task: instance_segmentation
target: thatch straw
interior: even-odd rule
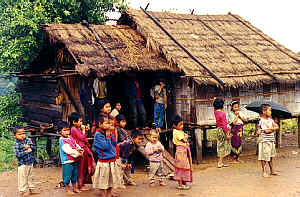
[[[274,81],[268,72],[273,73],[277,80],[292,83],[300,79],[300,57],[266,35],[239,16],[230,14],[226,15],[198,15],[178,14],[163,12],[148,12],[181,44],[195,57],[229,86],[235,87],[246,86],[255,86],[264,83],[270,83]],[[219,85],[203,68],[194,61],[149,18],[146,14],[141,11],[129,9],[124,12],[119,22],[124,24],[128,23],[128,18],[134,23],[138,30],[147,41],[147,48],[158,53],[163,53],[165,57],[170,64],[174,64],[188,76],[198,76],[194,78],[198,83]],[[283,73],[283,71],[295,71],[295,73]],[[126,21],[121,19],[127,18]]]

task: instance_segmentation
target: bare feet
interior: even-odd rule
[[[275,171],[272,171],[271,174],[273,176],[280,176],[280,173]]]
[[[68,190],[66,191],[67,195],[72,195],[76,194],[72,191]]]
[[[130,183],[127,184],[133,186],[134,186],[138,185],[134,182],[130,182]]]
[[[162,181],[160,181],[159,184],[161,186],[167,186],[165,185],[167,184]]]
[[[87,186],[85,185],[80,188],[78,189],[81,191],[89,191],[91,189]]]
[[[262,176],[265,178],[270,178],[270,175],[267,173],[265,172],[264,171]]]
[[[77,190],[73,190],[74,193],[81,193],[82,191],[75,189]]]

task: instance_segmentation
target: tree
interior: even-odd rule
[[[122,9],[126,6],[123,0],[0,0],[0,10],[1,14],[0,19],[0,72],[4,72],[21,71],[29,66],[31,60],[36,56],[42,45],[43,38],[43,34],[40,28],[40,24],[57,23],[79,23],[83,20],[87,20],[90,24],[104,24],[106,19],[105,12],[114,11]]]

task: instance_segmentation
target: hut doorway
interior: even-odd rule
[[[137,81],[141,84],[142,88],[142,100],[145,108],[146,114],[146,124],[145,126],[149,127],[153,127],[153,116],[154,110],[153,108],[155,100],[151,97],[150,90],[159,82],[157,81],[161,78],[165,79],[167,86],[168,106],[167,111],[167,127],[171,126],[171,118],[173,118],[175,112],[174,91],[174,75],[169,72],[137,72],[136,77]],[[107,92],[108,98],[112,105],[112,109],[114,108],[116,103],[120,102],[122,106],[121,113],[125,115],[127,119],[129,129],[133,129],[133,125],[132,123],[128,99],[125,95],[126,88],[125,85],[126,81],[129,80],[128,73],[123,73],[110,77],[106,79],[107,83]]]

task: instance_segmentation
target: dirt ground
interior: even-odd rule
[[[244,163],[238,164],[228,163],[231,165],[227,168],[216,169],[216,158],[212,156],[206,157],[203,163],[199,165],[194,165],[193,178],[194,180],[190,190],[180,191],[176,189],[177,183],[171,180],[167,181],[168,185],[164,187],[159,186],[153,187],[149,187],[147,178],[147,174],[142,166],[136,170],[133,176],[138,185],[136,186],[130,186],[125,190],[120,190],[120,197],[130,197],[134,196],[153,197],[183,197],[187,196],[196,197],[200,196],[207,197],[266,197],[287,197],[300,196],[300,150],[296,146],[296,136],[284,136],[285,144],[283,148],[278,150],[278,153],[274,161],[274,166],[281,174],[281,176],[274,176],[270,178],[262,178],[260,164],[257,160],[254,149],[246,150],[241,159]],[[58,183],[61,179],[61,168],[53,167],[49,168],[34,168],[35,182],[41,193],[32,196],[39,197],[60,197],[67,196],[62,188],[58,188]],[[17,171],[7,171],[0,174],[0,197],[12,197],[17,196]],[[90,191],[74,195],[72,196],[87,197],[99,196],[98,191]],[[247,142],[251,142],[250,138]]]

